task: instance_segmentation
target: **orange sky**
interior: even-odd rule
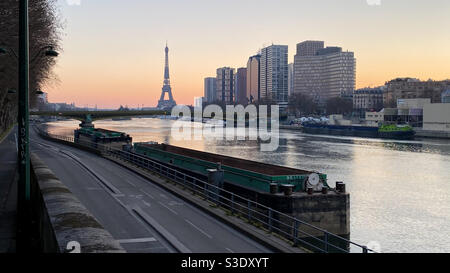
[[[203,77],[215,76],[215,69],[222,66],[241,67],[246,65],[247,59],[265,45],[273,44],[284,44],[289,46],[289,60],[293,61],[296,43],[306,40],[324,40],[326,45],[337,46],[354,52],[357,59],[356,88],[379,85],[396,77],[415,77],[425,80],[430,78],[438,80],[450,78],[450,15],[450,0],[423,1],[419,0],[382,0],[380,5],[368,5],[366,0],[348,0],[344,1],[326,0],[311,1],[287,0],[270,1],[266,0],[232,0],[228,1],[202,0],[183,1],[179,0],[154,1],[82,0],[81,5],[69,6],[66,1],[60,0],[61,13],[66,22],[63,48],[54,71],[59,80],[49,83],[45,89],[51,102],[75,102],[77,106],[92,106],[115,108],[121,105],[155,107],[161,93],[163,74],[165,41],[169,42],[170,73],[174,98],[180,104],[192,104],[194,96],[203,96]]]

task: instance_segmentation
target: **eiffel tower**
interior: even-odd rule
[[[162,92],[160,100],[158,102],[157,108],[162,109],[170,109],[175,106],[176,106],[176,103],[173,98],[170,84],[169,69],[168,55],[169,49],[166,42],[165,53],[165,64],[164,79],[164,83],[162,88]],[[169,100],[165,100],[165,94],[168,93]]]

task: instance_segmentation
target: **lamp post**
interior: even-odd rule
[[[29,96],[28,92],[29,88],[29,36],[28,13],[28,0],[19,0],[19,98],[18,121],[18,147],[19,173],[18,196],[17,251],[24,252],[31,250],[31,196],[30,173],[29,135]]]

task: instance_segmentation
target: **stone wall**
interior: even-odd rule
[[[37,231],[34,232],[40,237],[35,240],[39,242],[37,247],[40,252],[49,253],[57,253],[72,252],[67,249],[71,242],[77,252],[77,244],[81,253],[105,253],[126,252],[121,246],[112,236],[80,202],[70,191],[39,158],[36,154],[31,154],[31,167],[33,215],[37,222]]]

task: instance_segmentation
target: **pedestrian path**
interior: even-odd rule
[[[16,168],[17,164],[17,145],[16,143],[17,127],[14,127],[8,135],[2,140],[0,138],[0,253],[11,252],[15,252],[16,222],[17,196]]]

